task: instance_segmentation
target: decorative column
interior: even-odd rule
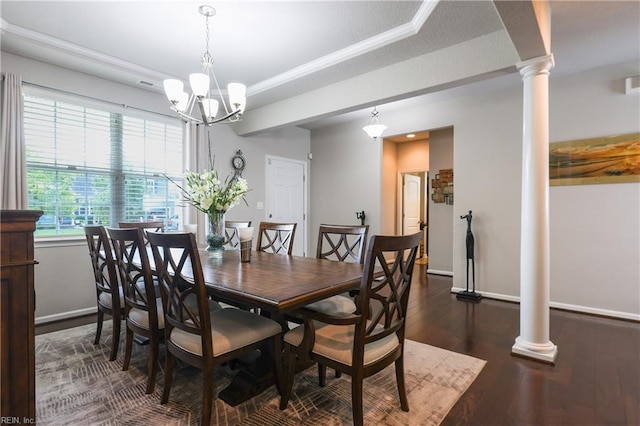
[[[549,290],[550,286],[549,213],[549,110],[548,88],[549,70],[555,65],[552,54],[533,59],[517,64],[523,79],[524,92],[523,101],[523,145],[521,219],[520,323],[520,335],[516,339],[511,353],[531,358],[537,359],[554,364],[558,348],[549,339]]]

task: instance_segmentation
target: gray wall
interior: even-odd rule
[[[488,296],[519,301],[520,247],[520,208],[522,156],[522,84],[518,75],[505,77],[501,88],[488,92],[473,87],[475,94],[438,102],[419,104],[393,112],[379,106],[382,121],[388,126],[387,135],[450,127],[454,129],[453,164],[456,202],[452,208],[454,289],[462,289],[466,286],[465,243],[466,222],[458,219],[470,209],[474,214],[473,227],[476,243],[476,289]],[[551,306],[640,320],[640,183],[618,184],[552,187],[550,191],[551,261]],[[314,156],[312,171],[312,218],[310,229],[327,220],[349,219],[351,212],[366,204],[373,234],[379,230],[379,196],[381,161],[378,151],[361,129],[362,122],[353,122],[312,132],[311,145]],[[637,93],[624,95],[623,78],[640,74],[638,62],[630,62],[572,75],[550,77],[550,141],[555,142],[640,131],[640,100]],[[334,195],[339,182],[348,182],[346,193]],[[332,164],[317,163],[315,159],[332,160]],[[359,161],[352,161],[354,151],[358,154]],[[358,173],[351,173],[354,162]],[[430,244],[430,256],[435,247]]]
[[[456,171],[454,168],[454,206],[443,203],[434,203],[429,195],[429,262],[428,272],[449,275],[453,275],[453,214],[457,196],[455,183]],[[454,163],[453,154],[454,129],[448,128],[430,132],[429,161],[430,181],[438,174],[440,170],[453,168]],[[429,194],[433,192],[429,181]]]
[[[379,234],[381,223],[381,182],[382,140],[374,141],[361,130],[362,126],[351,123],[346,125],[311,132],[311,150],[313,157],[310,167],[310,196],[309,246],[314,248],[310,253],[314,254],[317,243],[317,231],[320,223],[339,224],[359,224],[355,213],[364,210],[366,215],[366,223],[370,225],[369,235]]]

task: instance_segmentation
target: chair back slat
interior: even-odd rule
[[[209,314],[208,298],[204,282],[202,267],[194,235],[190,233],[149,233],[148,237],[153,252],[159,284],[166,298],[165,313],[165,320],[166,334],[171,335],[172,328],[178,328],[184,331],[201,337],[204,356],[213,357],[213,350],[211,332],[211,320]],[[187,298],[196,297],[196,304],[188,303]]]
[[[363,263],[367,236],[369,225],[332,225],[320,224],[319,231],[316,258],[340,261],[345,261],[359,263]]]
[[[376,235],[371,238],[367,252],[364,269],[364,273],[360,286],[360,294],[357,299],[357,313],[361,314],[363,318],[369,318],[356,327],[355,347],[375,341],[396,332],[400,340],[404,340],[404,329],[411,279],[422,233],[417,233],[412,235],[402,236],[384,236]]]
[[[104,226],[95,225],[93,226],[85,226],[84,230],[94,274],[94,278],[98,300],[100,300],[100,293],[107,293],[111,295],[112,304],[111,309],[119,315],[120,307],[119,284],[118,275],[111,245]]]
[[[252,221],[225,221],[225,237],[224,244],[231,248],[235,248],[239,245],[238,228],[247,228],[251,226]]]
[[[257,242],[256,251],[270,252],[270,253],[291,255],[292,253],[297,223],[284,223],[262,222],[260,224]]]
[[[129,229],[130,228],[140,228],[146,230],[150,230],[156,232],[163,232],[165,225],[163,221],[147,221],[143,222],[119,222],[119,228]]]
[[[164,232],[165,223],[162,221],[145,221],[143,222],[119,222],[119,228],[125,229],[138,228],[143,230],[144,241],[146,246],[148,246],[147,232]]]
[[[115,253],[124,295],[127,312],[133,307],[148,312],[150,327],[158,329],[158,315],[156,301],[157,296],[154,284],[153,277],[146,246],[143,229],[138,227],[125,229],[108,228],[108,230]]]

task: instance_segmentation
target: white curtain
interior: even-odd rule
[[[8,72],[4,78],[2,108],[2,132],[0,156],[0,163],[2,171],[0,173],[0,208],[8,210],[28,209],[26,162],[24,141],[22,83],[20,76]]]
[[[184,170],[192,172],[201,172],[209,168],[209,154],[206,141],[205,126],[199,125],[192,123],[183,123],[183,158]],[[204,214],[188,204],[184,211],[184,224],[197,224],[197,231],[196,238],[199,244],[203,244],[205,240],[205,236],[207,228],[207,220]]]

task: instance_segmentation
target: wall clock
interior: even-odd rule
[[[242,152],[241,150],[237,150],[235,155],[232,157],[231,161],[234,172],[236,176],[241,177],[241,176],[246,164],[245,158],[243,157]]]

